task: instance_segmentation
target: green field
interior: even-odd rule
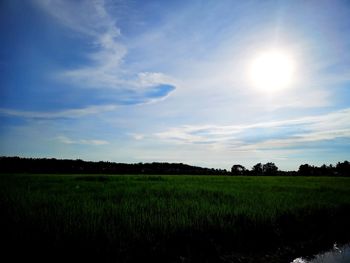
[[[16,257],[34,258],[38,260],[46,260],[43,251],[51,254],[56,259],[64,260],[68,257],[80,259],[94,259],[99,262],[137,262],[150,260],[160,262],[287,262],[295,256],[310,253],[330,245],[334,242],[348,242],[350,238],[350,178],[322,177],[235,177],[213,176],[144,176],[60,175],[24,175],[0,174],[1,237],[6,244],[4,250]]]

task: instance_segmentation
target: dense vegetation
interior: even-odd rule
[[[219,169],[214,169],[192,166],[180,163],[161,163],[157,162],[151,163],[141,163],[129,164],[125,163],[103,162],[105,161],[96,162],[79,160],[71,160],[67,159],[63,160],[58,159],[36,158],[4,157],[0,157],[0,172],[27,173],[91,173],[95,174],[99,173],[106,174],[177,174],[204,175],[221,175],[228,174],[227,170]]]
[[[78,174],[82,173],[103,174],[158,174],[173,175],[177,174],[186,175],[232,175],[277,176],[350,176],[350,165],[349,161],[339,162],[335,165],[323,165],[319,167],[306,164],[300,165],[299,171],[281,171],[274,163],[270,162],[265,164],[259,163],[253,166],[250,170],[239,164],[233,165],[230,172],[225,169],[204,168],[180,163],[162,163],[158,162],[148,163],[141,163],[129,164],[125,163],[103,162],[104,161],[96,162],[79,160],[67,160],[40,158],[1,157],[0,158],[0,173],[63,173]]]
[[[251,168],[251,170],[247,169],[243,166],[238,164],[239,165],[233,165],[231,169],[231,175],[242,175],[265,176],[271,176],[275,175],[280,176],[284,175],[293,176],[339,176],[346,177],[350,176],[350,164],[347,160],[343,162],[339,162],[335,165],[328,165],[324,164],[319,167],[307,164],[300,165],[298,171],[282,171],[278,170],[278,168],[274,163],[270,162],[266,163],[267,164],[258,163]]]
[[[350,178],[340,177],[264,177],[184,176],[158,176],[58,175],[30,175],[0,174],[0,228],[4,254],[9,253],[13,261],[20,259],[50,262],[64,260],[107,262],[290,262],[292,258],[331,245],[335,242],[349,241],[350,231]],[[44,257],[45,253],[50,253],[50,258]]]

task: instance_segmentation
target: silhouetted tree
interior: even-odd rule
[[[246,170],[247,169],[243,166],[238,164],[234,165],[233,165],[231,169],[232,176],[233,175],[241,175],[245,174]]]
[[[323,176],[328,176],[332,175],[332,170],[331,172],[332,167],[331,166],[329,167],[325,164],[322,165],[322,166],[318,168],[318,175]]]
[[[276,175],[278,170],[278,168],[274,163],[270,162],[267,163],[262,166],[262,171],[264,175]]]
[[[314,169],[314,167],[313,167],[308,164],[302,164],[304,165],[300,165],[298,171],[298,175],[305,176],[309,176],[313,175]]]
[[[342,176],[350,176],[350,163],[349,161],[345,161],[342,163],[338,162],[335,168],[336,174]]]
[[[263,171],[263,167],[261,163],[258,163],[252,167],[252,171],[253,175],[262,175]]]

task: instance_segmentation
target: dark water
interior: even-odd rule
[[[332,250],[316,255],[314,258],[310,259],[298,258],[292,261],[291,263],[350,263],[350,243],[348,244],[343,246],[339,246],[335,244]]]

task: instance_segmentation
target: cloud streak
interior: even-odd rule
[[[88,145],[97,146],[109,144],[110,143],[104,140],[90,139],[84,139],[74,140],[62,135],[54,138],[62,143],[67,144],[79,144]]]
[[[225,145],[230,148],[238,150],[250,150],[263,149],[267,150],[272,149],[298,146],[302,146],[303,144],[328,140],[333,140],[339,138],[350,138],[350,108],[341,110],[322,115],[309,116],[295,119],[265,122],[243,125],[228,125],[224,126],[214,125],[189,125],[176,128],[171,128],[165,131],[153,134],[154,136],[162,140],[175,142],[185,144],[196,144]]]
[[[160,72],[150,72],[146,71],[136,72],[127,67],[124,63],[128,52],[127,46],[120,40],[122,35],[120,29],[116,24],[115,20],[107,10],[108,2],[103,0],[87,1],[45,0],[36,0],[37,4],[48,13],[57,19],[61,24],[82,35],[87,37],[92,47],[85,55],[89,60],[89,63],[83,66],[63,71],[58,73],[59,78],[64,81],[68,81],[81,88],[87,88],[109,89],[117,95],[120,91],[123,95],[129,92],[132,99],[134,96],[143,97],[145,101],[154,99],[148,92],[163,85],[170,85],[173,87],[169,92],[175,89],[174,83],[174,79]]]
[[[46,119],[69,118],[78,118],[90,115],[94,115],[108,111],[112,111],[117,109],[117,105],[104,105],[102,106],[94,106],[78,109],[73,109],[58,111],[47,112],[31,111],[26,111],[7,109],[0,109],[0,115],[5,115],[25,118],[34,119]]]

